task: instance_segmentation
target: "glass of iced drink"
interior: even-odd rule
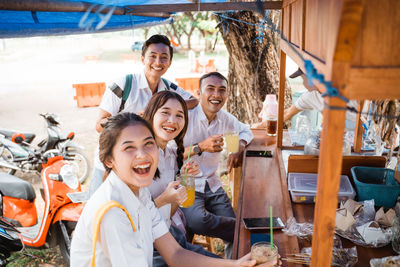
[[[185,208],[191,207],[194,203],[195,197],[195,180],[194,176],[186,174],[186,176],[183,172],[183,174],[180,174],[176,175],[176,180],[179,181],[182,186],[185,186],[187,195],[187,199],[182,203],[181,202],[180,207]]]
[[[273,244],[271,249],[271,244],[268,242],[258,242],[254,244],[253,244],[251,248],[251,258],[252,260],[256,260],[256,264],[260,264],[264,263],[275,262],[275,266],[277,266],[278,258],[278,248]]]
[[[228,132],[230,133],[225,133],[225,137],[226,147],[229,153],[237,153],[239,149],[239,133],[237,132]]]

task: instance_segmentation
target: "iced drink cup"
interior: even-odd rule
[[[252,260],[256,260],[256,264],[259,264],[271,262],[275,262],[274,266],[278,266],[276,264],[278,260],[278,248],[274,245],[273,245],[271,250],[271,244],[268,242],[258,242],[254,244],[253,244],[251,248],[251,258]]]
[[[185,208],[191,207],[194,203],[195,197],[195,180],[194,176],[193,176],[186,174],[186,177],[185,174],[179,174],[176,176],[176,180],[179,181],[180,181],[181,185],[185,186],[187,195],[187,199],[182,203],[181,202],[180,207]]]
[[[226,147],[229,153],[237,153],[239,148],[239,133],[237,132],[229,132],[231,133],[226,133],[225,136]]]

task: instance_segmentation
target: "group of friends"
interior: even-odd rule
[[[200,96],[198,100],[190,94],[162,77],[171,65],[173,54],[173,50],[167,37],[162,35],[153,35],[143,44],[141,59],[144,66],[144,71],[131,75],[131,80],[124,76],[109,85],[103,97],[95,129],[100,133],[98,150],[90,188],[90,197],[76,226],[71,245],[71,266],[90,266],[92,258],[92,242],[97,242],[93,261],[98,266],[252,266],[256,264],[249,254],[237,260],[230,260],[235,226],[235,212],[216,172],[218,167],[220,153],[223,149],[223,135],[234,131],[239,133],[239,151],[229,155],[228,168],[236,167],[241,163],[243,151],[253,138],[249,125],[242,123],[235,117],[222,109],[228,97],[228,81],[221,73],[214,72],[203,75],[199,83]],[[223,239],[226,247],[226,260],[188,241],[194,233]],[[193,206],[186,208],[179,207],[187,198],[186,189],[174,179],[178,173],[195,176],[195,200]],[[130,214],[133,224],[122,209],[112,208],[102,218],[99,229],[99,234],[96,241],[93,231],[97,211],[110,200],[118,201]],[[126,101],[122,94],[127,87],[126,82],[131,82],[131,89]],[[261,266],[272,266],[281,262],[273,262]]]

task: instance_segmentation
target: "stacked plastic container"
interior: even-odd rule
[[[317,173],[288,173],[288,188],[290,192],[293,202],[298,203],[314,203],[316,195],[317,189]],[[350,182],[348,177],[345,175],[341,175],[340,186],[338,196],[338,201],[344,201],[348,199],[354,199],[356,194]]]

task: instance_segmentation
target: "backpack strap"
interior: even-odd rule
[[[95,254],[97,241],[99,233],[100,225],[101,221],[103,217],[108,211],[110,209],[116,207],[122,209],[128,217],[131,223],[134,232],[136,231],[135,226],[131,217],[128,211],[119,202],[112,200],[110,200],[101,206],[96,212],[93,225],[93,233],[92,252],[91,267],[95,267]]]
[[[171,87],[174,91],[175,90],[179,87],[177,85],[171,82],[171,84],[168,84],[167,80],[163,78],[161,78],[164,83],[166,86],[167,90],[170,90]]]
[[[127,74],[126,77],[125,84],[122,96],[121,103],[118,113],[120,113],[124,108],[126,101],[128,98],[131,90],[132,82],[133,75],[131,74]]]

